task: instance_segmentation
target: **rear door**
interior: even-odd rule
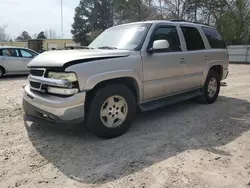
[[[200,88],[202,85],[203,78],[203,74],[205,67],[205,66],[208,61],[208,55],[204,40],[203,41],[202,35],[201,37],[202,32],[199,27],[187,25],[181,25],[180,27],[182,31],[185,43],[186,43],[185,56],[185,90],[190,90]]]

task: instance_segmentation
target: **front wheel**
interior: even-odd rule
[[[101,88],[96,91],[87,111],[86,124],[87,128],[93,133],[99,137],[104,138],[112,138],[117,137],[125,133],[128,129],[132,123],[136,113],[136,102],[135,97],[133,93],[129,88],[124,85],[112,84],[113,85],[108,85],[103,88]]]
[[[220,91],[220,79],[219,74],[215,71],[209,71],[204,87],[202,89],[202,95],[198,98],[200,102],[204,103],[205,104],[210,104],[214,103],[217,99]]]

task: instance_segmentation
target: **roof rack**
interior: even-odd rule
[[[172,19],[169,21],[174,22],[184,22],[197,24],[209,26],[211,26],[211,25],[199,22],[195,21],[195,22],[188,21],[183,19]]]
[[[174,22],[189,22],[183,19],[172,19],[169,21]]]

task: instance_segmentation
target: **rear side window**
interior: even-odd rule
[[[211,48],[218,49],[225,49],[226,47],[225,43],[224,42],[224,41],[221,36],[215,28],[209,27],[204,27],[206,26],[202,27],[202,29],[208,40],[210,44]]]
[[[9,48],[11,49],[2,49],[2,56],[9,57],[20,57],[17,49]]]
[[[186,42],[188,52],[189,51],[201,50],[205,49],[205,46],[201,36],[198,30],[196,29],[198,28],[190,27],[181,26],[182,31]]]

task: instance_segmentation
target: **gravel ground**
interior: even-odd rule
[[[230,65],[230,76],[227,81],[229,87],[223,87],[218,101],[212,105],[203,105],[190,101],[184,102],[151,112],[138,114],[137,119],[128,133],[118,138],[110,140],[101,140],[81,129],[77,126],[73,128],[57,125],[44,124],[38,125],[23,121],[22,100],[22,87],[27,81],[25,77],[8,77],[0,80],[0,144],[0,187],[46,188],[51,187],[108,187],[116,188],[121,187],[156,188],[160,187],[167,188],[173,187],[180,188],[212,188],[219,187],[231,188],[250,187],[250,73],[250,65]]]

